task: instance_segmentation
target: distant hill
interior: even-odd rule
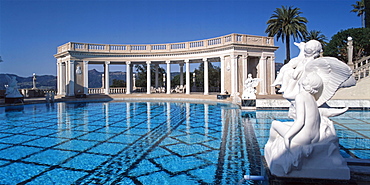
[[[102,72],[100,72],[95,69],[91,69],[93,70],[89,70],[89,88],[97,88],[102,87],[102,74],[105,74]],[[113,80],[113,79],[122,80],[126,81],[126,72],[116,71],[114,72],[110,72],[109,78],[110,82],[110,86],[112,84]]]
[[[8,83],[7,80],[5,76],[6,75],[11,76],[9,77],[15,76],[18,83],[18,87],[21,89],[32,88],[33,86],[33,77],[22,77],[12,74],[0,74],[0,90],[5,90],[5,85],[9,84]],[[36,78],[36,87],[40,89],[56,89],[56,76],[50,75],[37,75]]]

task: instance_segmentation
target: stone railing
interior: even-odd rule
[[[82,43],[70,42],[58,47],[57,50],[58,53],[62,53],[68,51],[98,52],[117,53],[149,53],[172,52],[177,52],[204,49],[212,48],[226,45],[235,44],[255,45],[260,46],[274,46],[274,41],[273,37],[256,36],[241,34],[230,34],[224,36],[208,39],[203,40],[186,42],[178,43],[158,44],[140,45],[128,45],[106,44],[98,44]]]
[[[109,88],[109,94],[125,94],[126,92],[126,88],[121,87],[115,88],[115,87],[113,88]],[[103,94],[105,93],[105,89],[103,88],[89,88],[88,90],[88,94]]]
[[[20,89],[20,91],[23,96],[27,98],[30,97],[28,98],[35,97],[44,97],[47,93],[52,94],[52,93],[56,94],[56,91],[52,89]]]
[[[109,94],[122,94],[126,93],[126,88],[120,87],[118,88],[109,88]]]
[[[88,88],[88,94],[101,94],[105,93],[105,89],[103,88]]]
[[[358,80],[369,76],[370,66],[370,61],[369,63],[370,57],[370,56],[366,56],[368,57],[363,57],[363,58],[359,60],[354,62],[353,76],[354,76],[356,80]]]

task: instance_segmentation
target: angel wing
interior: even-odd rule
[[[342,62],[335,58],[331,57],[321,57],[307,63],[305,67],[305,73],[307,74],[311,72],[316,72],[322,79],[323,83],[323,87],[321,91],[317,94],[318,98],[317,101],[317,105],[320,106],[324,103],[331,99],[332,97],[342,84],[348,80],[352,76],[352,71],[348,65]],[[352,85],[353,81],[346,84],[346,86]]]
[[[257,87],[260,81],[262,81],[262,79],[258,78],[254,78],[252,81],[252,87]]]

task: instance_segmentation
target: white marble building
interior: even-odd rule
[[[278,47],[274,45],[274,41],[272,37],[255,36],[242,34],[230,34],[223,36],[209,39],[178,43],[157,44],[145,45],[135,45],[97,44],[69,42],[57,48],[57,54],[54,55],[57,60],[57,87],[58,95],[71,96],[78,94],[95,94],[100,93],[104,94],[121,93],[131,94],[133,90],[133,77],[132,73],[134,64],[147,64],[148,69],[152,65],[166,64],[166,78],[170,80],[171,70],[171,66],[178,65],[180,74],[185,73],[185,77],[180,76],[180,84],[175,84],[186,86],[185,93],[190,94],[190,82],[192,77],[190,73],[190,63],[204,63],[204,95],[209,94],[208,66],[208,62],[220,62],[221,72],[221,94],[227,91],[232,95],[238,92],[242,95],[243,87],[243,81],[247,78],[247,74],[251,73],[254,78],[259,78],[263,79],[257,88],[257,93],[261,95],[275,94],[275,88],[270,86],[275,78],[274,52]],[[124,88],[111,88],[107,84],[104,88],[98,89],[93,89],[88,87],[88,64],[99,64],[104,65],[104,85],[109,83],[109,67],[112,65],[122,65],[122,68],[126,68],[126,81],[127,86]],[[158,73],[152,77],[150,73],[147,73],[147,83],[146,90],[147,94],[151,94],[151,87],[158,86]],[[167,79],[166,86],[166,93],[171,94],[171,81]],[[150,78],[155,78],[156,83],[151,85]]]

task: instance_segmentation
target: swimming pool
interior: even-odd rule
[[[27,105],[20,107],[0,107],[0,184],[14,184],[18,183],[37,184],[50,184],[54,183],[67,184],[75,183],[80,184],[179,184],[236,184],[246,174],[263,175],[264,170],[262,162],[263,147],[268,138],[269,128],[272,119],[286,119],[286,111],[242,111],[233,105],[221,104],[204,104],[157,102],[79,102],[73,103],[39,104]],[[365,111],[350,111],[339,117],[333,118],[340,140],[341,152],[344,157],[369,158],[369,131],[370,113]]]

